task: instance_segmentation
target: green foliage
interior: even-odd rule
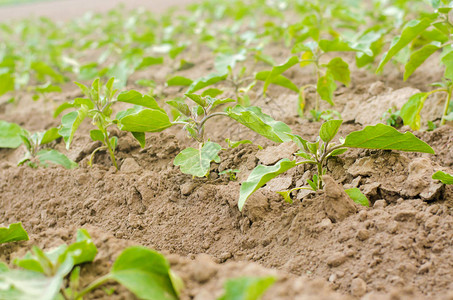
[[[23,128],[18,125],[14,123],[10,123],[5,121],[0,120],[0,148],[15,148],[19,147],[22,143],[23,142],[21,136],[22,135],[26,132]]]
[[[219,163],[220,163],[220,158],[218,154],[222,147],[219,144],[211,142],[206,142],[204,145],[200,144],[201,148],[197,149],[189,147],[180,152],[176,157],[174,161],[174,165],[180,166],[182,172],[186,174],[190,174],[194,176],[201,177],[207,176],[209,172],[211,162],[213,161]]]
[[[434,153],[433,149],[427,144],[416,137],[411,133],[407,132],[403,134],[399,132],[391,126],[380,124],[373,126],[367,126],[363,130],[350,133],[344,140],[340,139],[340,143],[332,142],[342,124],[342,120],[332,120],[324,122],[320,129],[318,137],[315,142],[309,142],[297,135],[293,134],[288,134],[299,147],[299,151],[295,155],[301,157],[302,161],[282,159],[273,166],[267,166],[259,165],[252,171],[246,181],[242,183],[238,203],[239,210],[242,210],[248,197],[258,189],[277,176],[296,166],[303,164],[312,164],[316,166],[317,170],[317,174],[313,176],[313,180],[308,180],[309,187],[300,187],[287,191],[278,192],[284,197],[285,201],[292,203],[291,196],[291,192],[300,189],[308,189],[317,190],[323,188],[322,175],[326,174],[327,170],[325,166],[328,158],[340,155],[347,151],[350,148],[380,149],[385,150],[394,150],[414,152]],[[346,191],[354,201],[360,204],[368,206],[369,202],[361,193],[357,188]]]
[[[70,245],[64,244],[46,253],[36,246],[22,258],[15,259],[14,263],[21,269],[8,269],[4,264],[0,269],[0,298],[5,299],[67,299],[76,300],[81,299],[90,292],[111,280],[116,281],[124,286],[141,299],[156,299],[177,300],[183,286],[180,278],[171,271],[168,262],[163,255],[155,251],[142,247],[131,247],[124,250],[115,261],[109,273],[97,279],[85,287],[80,287],[80,264],[92,262],[97,254],[97,249],[87,231],[81,228],[77,232],[76,242]],[[65,280],[66,276],[70,280]]]
[[[0,244],[11,242],[22,241],[30,240],[27,233],[22,226],[22,223],[14,223],[12,224],[11,224],[7,227],[0,227]]]
[[[434,175],[433,173],[432,179],[440,180],[442,183],[447,184],[453,184],[453,175],[446,173],[442,171],[437,171]]]
[[[357,188],[349,188],[351,189],[346,189],[345,191],[348,195],[354,202],[363,206],[369,207],[370,205],[369,201],[365,195]]]
[[[260,299],[267,289],[275,283],[276,279],[277,278],[270,276],[266,277],[241,277],[228,280],[224,285],[225,289],[225,293],[217,300],[256,300]]]

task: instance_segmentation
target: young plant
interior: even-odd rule
[[[43,145],[47,144],[61,137],[59,133],[57,128],[52,128],[44,132],[38,132],[31,135],[26,130],[21,136],[26,149],[26,153],[24,157],[19,161],[18,165],[26,164],[31,167],[36,168],[40,166],[48,167],[48,162],[56,164],[61,165],[67,169],[72,169],[78,167],[78,164],[70,159],[59,151],[52,149],[41,149]]]
[[[224,295],[216,300],[237,300],[241,299],[246,300],[257,300],[261,298],[269,287],[271,287],[275,282],[277,278],[270,276],[265,277],[242,277],[230,279],[225,283],[224,287],[225,291]]]
[[[383,57],[376,72],[382,71],[384,67],[393,57],[409,48],[410,52],[409,59],[405,65],[404,80],[406,80],[431,56],[435,53],[441,51],[440,62],[445,65],[445,70],[442,82],[434,84],[438,88],[428,92],[418,93],[412,96],[408,101],[401,109],[401,116],[405,125],[409,125],[414,130],[420,129],[420,112],[424,105],[425,100],[431,95],[435,93],[443,93],[446,95],[443,113],[441,117],[440,125],[445,124],[451,109],[450,105],[453,91],[453,41],[452,37],[453,33],[453,25],[450,19],[450,15],[452,2],[444,0],[430,2],[435,12],[429,14],[423,13],[420,18],[409,21],[402,30],[401,35],[394,38],[387,53]]]
[[[90,161],[90,164],[94,155],[98,151],[103,150],[107,150],[114,166],[118,168],[114,153],[117,145],[117,136],[111,137],[107,129],[114,124],[111,119],[112,109],[112,105],[115,101],[114,97],[118,90],[113,88],[114,80],[113,76],[103,87],[99,79],[94,80],[90,88],[80,83],[76,83],[84,94],[85,98],[77,98],[71,102],[62,104],[55,112],[55,116],[59,115],[62,111],[68,108],[76,108],[77,110],[64,115],[61,120],[62,124],[58,132],[64,139],[67,149],[69,149],[75,133],[85,118],[91,118],[92,123],[99,129],[90,131],[90,136],[93,141],[101,141],[104,145],[98,148],[93,151]]]
[[[332,157],[345,153],[350,148],[356,148],[390,150],[395,150],[413,152],[434,153],[434,150],[427,144],[416,137],[411,132],[401,133],[391,126],[380,124],[373,126],[367,126],[363,130],[350,133],[345,139],[341,139],[338,143],[332,142],[342,124],[342,120],[331,120],[322,124],[317,139],[313,142],[309,142],[294,134],[290,134],[294,142],[299,146],[299,151],[294,154],[303,160],[291,160],[286,158],[282,159],[272,166],[267,166],[259,165],[251,172],[247,180],[241,184],[238,206],[241,211],[247,199],[253,193],[272,179],[290,169],[302,164],[311,164],[316,166],[317,173],[309,183],[310,187],[297,187],[288,191],[280,192],[287,201],[291,202],[290,195],[292,191],[303,189],[319,190],[323,188],[322,175],[326,174],[327,170],[325,167],[327,160]],[[351,195],[356,192],[352,190]],[[362,202],[359,197],[359,202]]]
[[[7,227],[0,227],[0,244],[11,242],[22,241],[30,240],[27,233],[22,226],[22,223],[18,222],[20,223],[15,223],[11,224]]]
[[[227,175],[229,176],[229,180],[231,181],[235,181],[237,178],[236,174],[240,172],[240,170],[236,169],[229,169],[222,171],[218,174],[221,175]]]
[[[70,245],[64,244],[53,250],[45,252],[36,246],[22,258],[15,259],[14,263],[22,269],[9,270],[5,264],[0,265],[0,299],[30,299],[34,298],[45,299],[57,299],[80,300],[90,292],[110,281],[116,281],[131,291],[136,297],[144,299],[152,299],[175,300],[179,299],[179,292],[182,287],[182,281],[170,270],[168,261],[159,253],[144,247],[130,247],[123,251],[113,264],[110,272],[94,281],[86,287],[80,287],[80,264],[92,262],[97,254],[97,249],[87,231],[81,228],[77,232],[77,241]],[[68,280],[64,280],[68,276]]]

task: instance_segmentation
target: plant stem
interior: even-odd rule
[[[82,299],[84,295],[85,295],[91,291],[102,285],[108,281],[110,279],[108,275],[106,275],[99,278],[93,282],[87,287],[80,292],[75,295],[74,299],[77,300]]]
[[[448,94],[447,99],[446,99],[443,113],[440,125],[445,125],[446,121],[445,117],[447,116],[449,107],[451,100],[453,89],[453,88],[451,88],[448,90]]]
[[[206,121],[213,117],[218,116],[228,116],[228,114],[224,112],[217,112],[206,116],[199,122],[197,126],[198,128],[198,132],[199,136],[203,135],[204,123],[205,125]]]

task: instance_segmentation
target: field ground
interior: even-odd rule
[[[59,244],[72,241],[77,228],[87,228],[99,250],[95,263],[82,269],[86,282],[108,270],[115,257],[128,245],[145,245],[166,254],[173,268],[187,284],[181,299],[214,299],[220,295],[225,279],[245,275],[275,275],[279,278],[262,299],[453,299],[453,188],[431,180],[432,173],[441,168],[451,173],[453,169],[453,126],[445,125],[430,132],[420,131],[414,134],[433,147],[435,155],[373,150],[352,150],[328,163],[328,169],[333,178],[345,188],[359,187],[372,202],[372,207],[359,209],[358,213],[333,224],[325,211],[325,196],[337,187],[326,185],[326,191],[307,195],[299,191],[295,198],[304,200],[289,204],[273,191],[301,185],[314,172],[310,166],[300,166],[277,178],[252,196],[241,214],[236,206],[240,185],[257,164],[271,164],[293,152],[289,144],[276,145],[231,120],[226,119],[220,122],[207,123],[207,136],[222,144],[225,137],[235,140],[249,139],[262,146],[264,151],[253,145],[244,145],[221,152],[222,164],[212,163],[210,180],[183,174],[172,162],[181,149],[197,145],[178,128],[171,128],[161,133],[147,134],[147,145],[143,150],[129,133],[115,133],[120,136],[117,155],[120,165],[119,172],[112,166],[106,153],[97,153],[93,168],[86,166],[89,155],[99,144],[90,140],[87,133],[91,126],[88,121],[83,123],[67,155],[82,166],[74,170],[66,170],[60,167],[33,169],[26,166],[17,167],[16,163],[23,154],[23,149],[0,149],[0,223],[8,224],[21,221],[30,235],[30,241],[0,246],[0,261],[10,262],[14,257],[21,256],[34,245],[48,249]],[[352,70],[350,87],[341,87],[336,91],[335,106],[345,120],[338,135],[345,136],[350,132],[382,121],[382,115],[392,106],[399,108],[417,91],[426,89],[425,83],[438,80],[441,75],[440,66],[429,60],[405,83],[398,71],[387,70],[380,77],[366,70]],[[19,105],[4,103],[0,106],[0,119],[17,123],[31,131],[43,130],[59,124],[60,120],[49,118],[56,106],[80,95],[79,89],[71,83],[64,85],[63,93],[52,94],[47,102],[35,101],[24,91]],[[253,102],[274,118],[283,121],[304,138],[312,141],[321,124],[298,118],[296,108],[297,97],[283,88],[277,87]],[[0,8],[0,20],[7,16],[17,18],[33,13],[64,19],[81,15],[78,9],[86,5],[94,10],[99,3],[112,1],[67,1],[31,4],[22,8]],[[172,68],[166,66],[153,66],[132,76],[126,89],[141,89],[133,83],[135,79],[148,78],[163,86]],[[196,67],[180,73],[195,78],[209,71],[212,64],[212,53],[191,51],[187,55]],[[106,296],[100,288],[87,299],[131,299],[132,295],[121,287],[112,296]],[[302,69],[291,70],[287,77],[300,84],[310,81],[311,71]],[[425,104],[422,118],[433,119],[440,115],[441,106]],[[158,12],[166,6],[185,2],[153,0],[149,7]],[[230,168],[240,170],[237,181],[231,181],[217,173]],[[181,95],[181,90],[175,86],[162,90],[168,100]],[[277,61],[282,61],[288,50],[270,49]],[[59,10],[68,3],[76,5],[63,17]],[[52,147],[65,152],[64,141],[58,141]],[[307,109],[313,108],[314,94],[308,94]],[[442,100],[431,96],[428,103],[436,103]],[[142,1],[130,1],[132,6]]]

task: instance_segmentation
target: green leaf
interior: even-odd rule
[[[70,159],[60,152],[56,150],[52,149],[43,149],[45,150],[40,150],[36,155],[42,165],[47,166],[47,163],[50,162],[55,164],[62,165],[64,168],[69,169],[77,168],[78,164]]]
[[[10,73],[0,74],[0,96],[4,95],[5,94],[10,91],[13,91],[15,88],[15,83],[13,75],[10,74]]]
[[[63,277],[58,275],[52,277],[48,277],[43,274],[31,271],[23,270],[8,270],[10,271],[0,273],[0,299],[21,300],[27,300],[31,299],[38,300],[53,300],[58,299],[57,297],[63,282]]]
[[[263,92],[264,94],[267,90],[268,86],[280,75],[290,68],[298,63],[299,63],[299,58],[296,56],[292,56],[285,63],[273,67],[266,79],[263,88]]]
[[[59,115],[65,110],[70,108],[74,108],[78,106],[73,103],[74,102],[66,102],[62,104],[55,109],[53,116],[55,118]]]
[[[60,262],[62,262],[65,255],[70,255],[73,259],[73,264],[76,265],[84,263],[93,261],[97,253],[97,248],[92,241],[90,236],[86,229],[78,229],[76,236],[76,242],[68,246],[64,254],[59,257]]]
[[[150,109],[143,109],[136,113],[125,116],[120,119],[119,120],[118,126],[120,130],[128,131],[133,132],[159,132],[174,125],[170,121],[168,115],[164,112],[160,110]]]
[[[138,67],[136,67],[136,70],[141,70],[146,68],[152,65],[163,64],[164,60],[164,58],[162,57],[152,57],[148,56],[150,57],[144,57],[142,61]]]
[[[446,184],[453,184],[453,175],[441,171],[437,171],[437,172],[433,174],[432,179],[439,180],[443,183]]]
[[[253,107],[253,106],[245,108],[239,105],[235,105],[237,106],[227,108],[227,112],[228,116],[252,130],[261,135],[275,142],[281,143],[284,142],[289,141],[292,139],[286,134],[291,132],[289,126],[282,122],[276,121],[268,115],[263,113],[259,107]]]
[[[52,128],[48,130],[44,132],[44,133],[39,144],[42,145],[49,143],[61,137],[61,136],[58,132],[59,129],[57,128]]]
[[[405,125],[409,125],[412,130],[420,130],[420,112],[424,105],[424,103],[428,96],[428,93],[417,93],[412,96],[409,99],[402,107],[400,111],[400,116],[403,120]]]
[[[238,204],[239,210],[242,211],[246,201],[250,196],[252,194],[261,187],[272,179],[279,175],[296,166],[296,162],[285,158],[281,160],[274,165],[270,166],[259,165],[251,172],[246,181],[242,183],[240,190],[240,194]]]
[[[350,80],[350,73],[349,66],[342,58],[338,57],[331,59],[331,61],[326,65],[325,65],[333,76],[334,79],[346,85],[347,86],[349,86]]]
[[[64,82],[64,77],[47,64],[41,61],[37,62],[33,62],[30,67],[37,72],[37,76],[39,80],[44,80],[46,76],[48,76],[52,78],[55,82]]]
[[[363,206],[369,207],[370,205],[368,198],[361,192],[359,188],[349,188],[351,189],[346,189],[345,191],[352,200],[356,203]]]
[[[156,100],[152,97],[148,95],[143,95],[139,92],[134,90],[130,90],[130,91],[123,92],[118,95],[117,100],[117,101],[137,105],[156,110],[158,110],[165,111],[161,108],[160,108]]]
[[[90,138],[94,141],[99,141],[104,142],[105,137],[104,136],[103,132],[100,130],[91,130],[90,133]]]
[[[319,47],[322,51],[327,52],[338,52],[353,51],[357,51],[357,50],[351,47],[347,42],[343,41],[342,41],[338,38],[337,38],[333,40],[320,40],[319,43]]]
[[[233,70],[236,64],[236,63],[240,61],[244,61],[246,58],[246,50],[242,49],[239,53],[231,55],[229,54],[219,54],[215,59],[215,67],[217,71],[221,73],[228,72],[228,67],[232,68]]]
[[[275,283],[276,279],[277,278],[270,276],[266,277],[241,277],[228,280],[225,284],[225,294],[217,300],[256,300],[260,299],[267,289]]]
[[[431,20],[425,18],[421,20],[412,20],[407,23],[404,27],[400,36],[395,38],[392,42],[388,51],[383,57],[376,71],[376,72],[380,72],[388,61],[407,45],[421,33],[427,28],[431,25]]]
[[[382,124],[378,124],[374,126],[366,126],[363,130],[350,133],[346,138],[343,146],[347,147],[356,148],[392,150],[396,150],[410,152],[421,152],[434,154],[434,150],[426,143],[416,137],[411,132],[402,133],[390,126]]]
[[[4,121],[0,120],[0,148],[15,148],[19,147],[22,143],[21,135],[25,135],[26,131],[21,127],[17,124]]]
[[[62,124],[60,129],[58,132],[63,138],[66,144],[66,147],[68,150],[73,139],[75,133],[78,128],[82,122],[88,114],[88,109],[83,107],[77,111],[70,112],[62,117],[61,122]]]
[[[190,79],[182,76],[175,76],[167,80],[166,85],[169,86],[190,86],[193,82],[194,81]]]
[[[204,77],[200,78],[196,80],[190,85],[188,91],[186,92],[190,94],[195,92],[208,86],[210,86],[224,80],[228,77],[228,73],[223,73],[217,74],[219,73],[214,73]]]
[[[449,52],[443,56],[441,60],[442,62],[446,67],[444,75],[444,77],[448,79],[453,80],[453,50],[449,50],[451,51]]]
[[[22,223],[18,222],[20,223],[15,223],[11,224],[7,227],[0,227],[0,244],[9,242],[24,241],[29,240],[29,238],[27,232],[23,229],[22,224]]]
[[[181,113],[186,116],[191,116],[191,112],[189,106],[185,103],[181,101],[175,100],[170,100],[166,101],[167,104],[175,108]]]
[[[189,147],[180,152],[176,157],[174,161],[174,166],[180,166],[182,173],[188,174],[199,177],[203,177],[206,176],[210,169],[210,165],[212,161],[220,162],[220,157],[217,155],[222,148],[219,144],[211,142],[207,142],[199,149]]]
[[[336,135],[343,121],[341,120],[331,120],[323,123],[320,129],[319,137],[326,143],[329,143]]]
[[[438,50],[441,48],[436,45],[432,44],[427,44],[420,49],[412,53],[407,64],[405,66],[404,80],[407,80],[412,73],[430,56]]]
[[[214,98],[222,94],[223,92],[222,90],[214,88],[210,88],[203,91],[204,92],[200,95],[203,97],[209,96]]]
[[[282,75],[277,75],[279,76],[275,76],[271,79],[270,84],[273,84],[281,86],[291,90],[295,92],[299,93],[299,89],[291,80],[286,77]],[[269,76],[271,72],[272,71],[262,71],[257,73],[256,72],[255,79],[262,81],[266,81]]]
[[[141,148],[144,148],[146,145],[146,137],[144,132],[132,132],[132,134],[136,140],[140,143]]]
[[[333,94],[337,87],[335,83],[333,74],[329,71],[327,71],[325,75],[319,78],[318,82],[317,83],[317,91],[322,100],[323,100],[327,101],[330,105],[334,106],[333,98]]]
[[[227,143],[229,148],[235,148],[239,146],[239,145],[246,144],[255,144],[252,141],[248,140],[234,141],[230,141],[232,140],[228,139],[229,138],[225,139],[226,143]],[[261,151],[263,148],[262,146],[258,145],[256,145]]]
[[[208,102],[206,101],[205,97],[203,97],[199,95],[190,93],[187,93],[184,95],[199,105],[203,107],[207,107],[208,106]]]
[[[130,247],[123,251],[113,264],[111,271],[107,276],[112,279],[118,282],[135,294],[135,296],[141,299],[156,300],[178,300],[178,294],[170,277],[170,267],[168,262],[163,255],[155,251],[142,247]]]

